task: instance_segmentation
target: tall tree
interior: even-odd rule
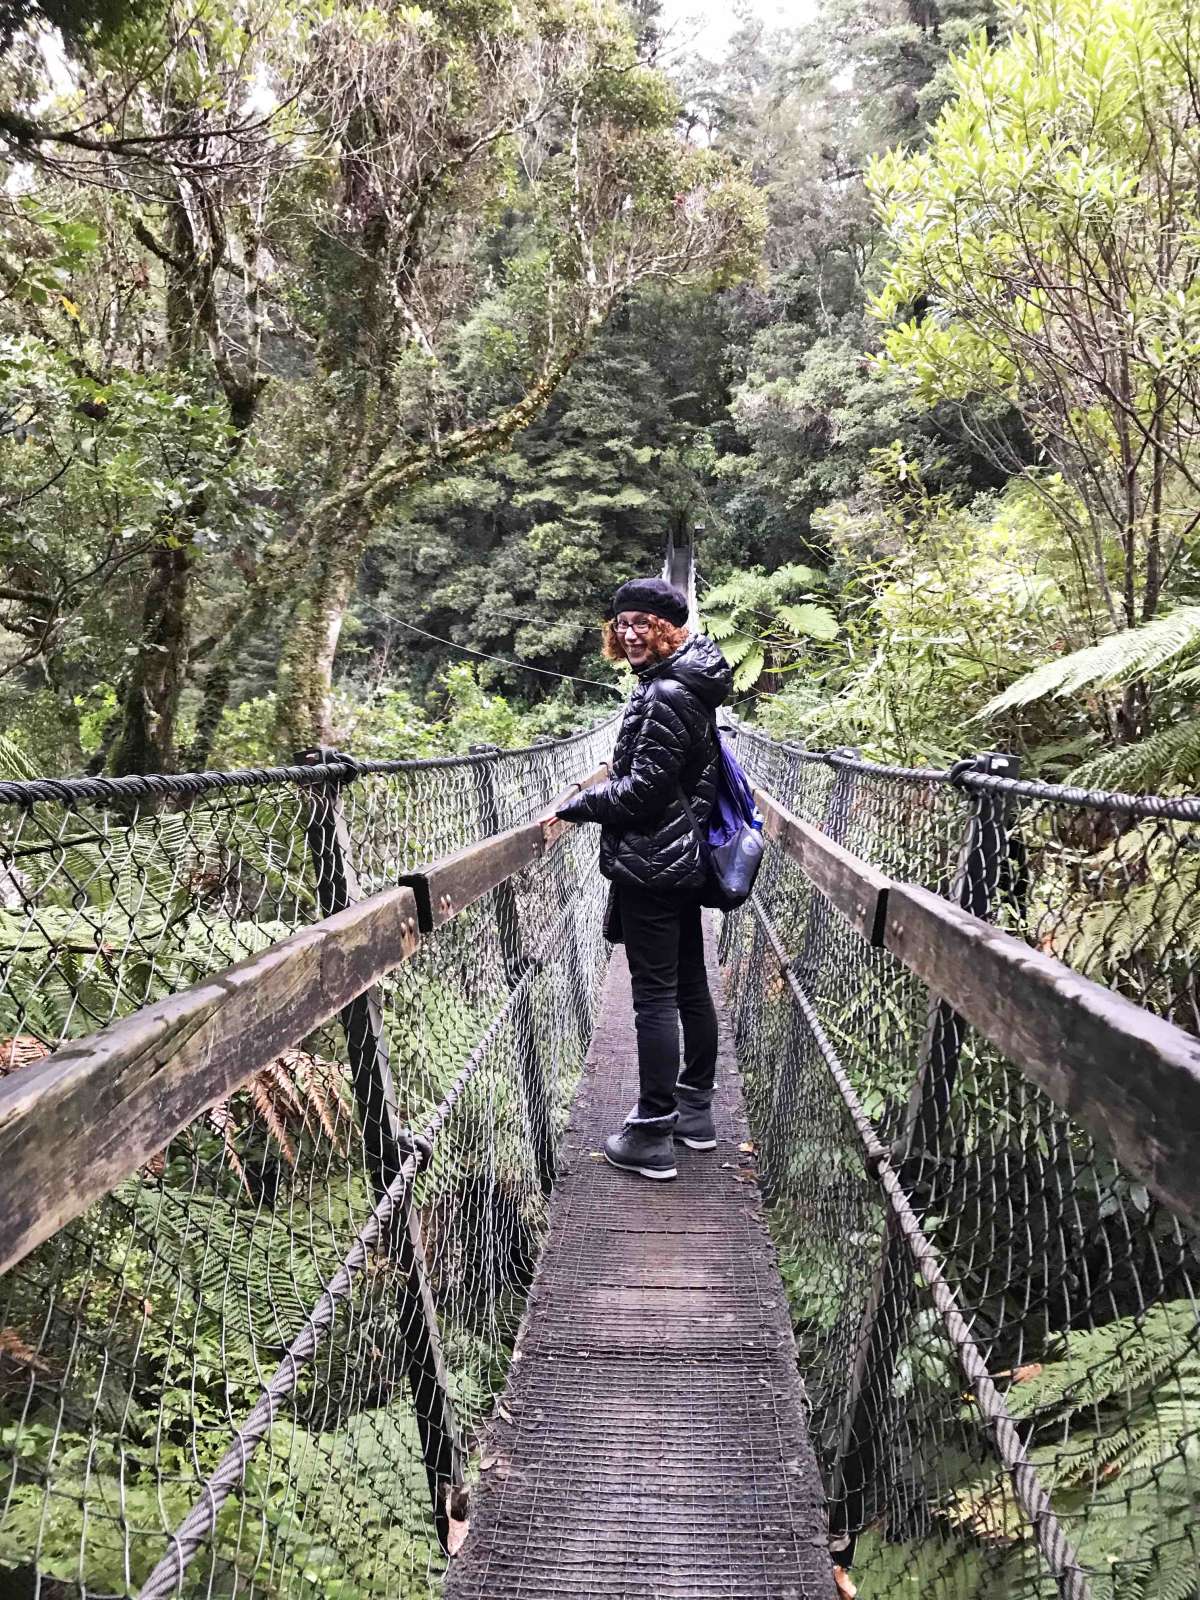
[[[209,521],[219,521],[217,481],[226,475],[251,424],[262,387],[253,222],[280,165],[274,129],[252,96],[275,10],[253,0],[236,11],[157,15],[164,7],[134,7],[76,33],[81,55],[58,64],[69,83],[48,105],[30,68],[44,35],[33,35],[4,65],[7,104],[0,112],[0,134],[15,159],[14,173],[32,191],[13,206],[44,240],[29,252],[46,260],[46,242],[86,229],[96,247],[65,261],[54,282],[35,294],[15,294],[9,307],[43,344],[60,350],[75,378],[93,385],[82,405],[107,442],[127,426],[115,403],[128,376],[154,373],[166,412],[180,421],[219,408],[225,440],[217,454],[162,498],[151,536],[138,642],[131,647],[121,687],[122,709],[113,757],[116,771],[158,771],[173,764],[175,723],[188,661],[191,589],[200,535]],[[73,459],[62,468],[87,473],[87,462]]]
[[[882,158],[870,180],[895,253],[876,310],[884,320],[902,319],[887,335],[888,360],[929,401],[987,395],[1015,402],[1041,446],[1041,458],[1022,471],[1064,524],[1076,552],[1093,636],[1153,618],[1200,525],[1200,348],[1194,336],[1200,305],[1196,173],[1200,168],[1200,128],[1194,111],[1200,79],[1200,43],[1194,12],[1159,0],[1029,0],[1012,41],[997,49],[981,36],[953,66],[957,95],[942,114],[927,150]],[[1149,725],[1145,684],[1127,682],[1121,709],[1121,736],[1137,740]]]
[[[757,201],[726,159],[679,140],[670,86],[640,60],[635,36],[620,10],[599,0],[456,0],[431,12],[405,5],[328,7],[319,1],[208,0],[200,7],[167,6],[163,29],[130,24],[94,38],[66,63],[70,86],[48,105],[35,34],[14,52],[0,124],[16,172],[31,173],[44,235],[79,211],[101,235],[91,272],[61,274],[49,290],[72,306],[69,361],[97,387],[89,402],[99,431],[119,425],[107,386],[149,371],[181,417],[217,406],[225,435],[220,458],[173,487],[151,533],[139,636],[128,646],[111,758],[115,771],[171,766],[184,691],[204,673],[189,761],[202,761],[245,655],[271,627],[282,637],[276,734],[283,748],[328,731],[330,682],[344,613],[365,551],[392,503],[418,485],[503,447],[539,413],[610,314],[640,283],[725,279],[753,265],[760,228]],[[217,539],[230,565],[214,579],[205,560],[235,477],[243,488],[241,525]],[[26,297],[11,320],[43,341],[48,329]],[[112,293],[117,263],[139,287]]]
[[[961,0],[915,7],[893,0],[862,5],[826,0],[812,25],[780,30],[750,19],[733,36],[726,59],[689,72],[689,101],[717,147],[735,152],[763,187],[769,210],[766,282],[735,293],[729,355],[731,386],[729,416],[713,432],[716,455],[711,488],[722,526],[711,552],[719,566],[828,559],[812,517],[822,506],[855,491],[869,469],[872,451],[900,438],[934,485],[963,492],[1003,480],[964,436],[953,407],[931,412],[914,400],[901,380],[881,377],[871,362],[880,334],[867,315],[868,295],[880,272],[884,240],[863,181],[868,161],[889,145],[918,143],[946,92],[947,55],[993,17],[990,0]]]
[[[340,302],[320,341],[315,381],[329,425],[318,449],[326,470],[300,521],[287,562],[291,618],[280,678],[277,731],[281,742],[310,739],[328,728],[333,659],[360,562],[383,509],[421,481],[500,448],[535,419],[615,307],[641,283],[719,279],[751,264],[756,238],[756,202],[722,157],[683,145],[674,131],[676,103],[664,79],[640,63],[632,33],[619,11],[601,5],[479,4],[471,0],[410,23],[402,11],[391,20],[386,44],[376,36],[375,13],[343,11],[307,94],[323,94],[324,115],[338,163],[337,183],[310,257]],[[502,349],[510,381],[484,408],[476,403],[482,362]],[[477,250],[480,228],[504,222],[513,247],[497,263]]]

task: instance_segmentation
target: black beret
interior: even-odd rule
[[[623,611],[643,611],[663,618],[676,625],[684,625],[688,617],[688,601],[681,591],[661,578],[631,580],[619,587],[614,596],[608,614],[611,620]]]

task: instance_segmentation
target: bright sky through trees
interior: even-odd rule
[[[673,37],[711,56],[720,55],[745,12],[760,16],[772,26],[799,26],[811,20],[816,10],[815,0],[745,0],[744,4],[731,5],[728,0],[663,0],[663,23],[673,30]]]

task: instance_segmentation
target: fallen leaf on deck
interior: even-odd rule
[[[740,1152],[749,1153],[755,1153],[757,1149],[757,1145],[752,1141],[746,1141],[739,1144],[738,1148]]]
[[[846,1600],[855,1600],[857,1589],[848,1572],[843,1568],[835,1564],[833,1570],[835,1585],[839,1594]]]
[[[469,1530],[469,1520],[458,1520],[451,1516],[448,1520],[447,1547],[448,1554],[453,1558],[462,1547],[467,1537]]]

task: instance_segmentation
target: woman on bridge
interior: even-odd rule
[[[600,870],[611,882],[606,935],[625,944],[632,983],[640,1085],[639,1099],[621,1131],[606,1139],[605,1156],[616,1167],[653,1179],[675,1178],[674,1139],[698,1151],[716,1148],[711,1106],[717,1057],[717,1024],[705,970],[700,897],[707,870],[680,792],[686,794],[700,829],[706,826],[716,793],[719,759],[714,712],[731,690],[731,671],[713,641],[688,632],[685,595],[661,579],[631,580],[616,591],[604,629],[603,651],[610,660],[627,661],[638,678],[616,741],[609,780],[572,797],[557,814],[573,823],[601,823]],[[684,1066],[680,1075],[679,1022],[683,1026]]]

